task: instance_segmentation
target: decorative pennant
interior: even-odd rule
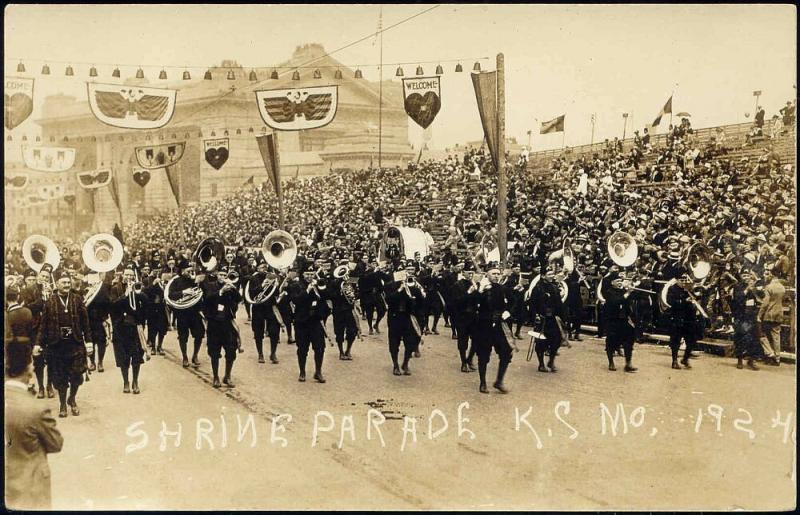
[[[32,112],[33,108],[33,95],[34,79],[25,78],[5,77],[4,102],[4,124],[7,129],[12,130],[26,120]]]
[[[108,168],[99,169],[90,171],[78,172],[76,176],[79,185],[86,190],[95,189],[108,185],[111,180],[112,171]]]
[[[477,104],[480,117],[484,131],[484,137],[488,145],[493,162],[497,166],[498,131],[497,122],[497,71],[487,72],[472,73],[471,77],[476,96]]]
[[[63,172],[69,170],[73,166],[76,152],[74,148],[58,147],[35,147],[23,146],[22,149],[24,163],[30,169],[43,172]]]
[[[133,168],[133,179],[139,186],[143,188],[149,183],[151,176],[150,172],[146,169],[142,168]]]
[[[402,79],[403,85],[404,103],[405,109],[409,117],[424,129],[426,129],[433,122],[441,107],[440,77],[424,77],[406,78]]]
[[[4,185],[7,190],[21,190],[26,188],[29,182],[29,175],[24,173],[15,173],[13,174],[9,173],[4,176]]]
[[[270,127],[277,130],[299,130],[319,128],[329,124],[334,119],[337,110],[338,86],[329,86],[309,87],[293,89],[281,89],[256,91],[256,98],[260,114],[265,123]]]
[[[132,129],[156,129],[165,126],[171,119],[174,113],[177,90],[108,84],[87,83],[89,104],[93,113],[98,120],[110,126]]]
[[[135,151],[137,162],[143,168],[150,170],[176,164],[183,156],[185,146],[185,142],[176,142],[176,143],[153,145],[142,147],[137,147]]]
[[[281,198],[280,163],[277,138],[275,134],[269,134],[256,137],[257,142],[267,173],[269,179],[272,184],[278,198]]]
[[[205,159],[214,169],[219,170],[226,162],[229,156],[229,137],[220,139],[204,140],[204,145]]]

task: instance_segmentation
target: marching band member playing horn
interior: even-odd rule
[[[281,278],[269,274],[269,265],[261,258],[257,261],[255,273],[249,278],[249,282],[246,286],[249,290],[248,295],[253,301],[250,305],[251,322],[259,363],[265,363],[263,352],[263,341],[265,332],[270,341],[270,360],[272,364],[279,364],[276,354],[282,322],[276,314],[278,310],[277,305],[282,299],[285,294],[276,283]],[[262,296],[268,296],[262,303]]]
[[[473,358],[475,354],[475,340],[474,336],[475,326],[475,316],[478,310],[478,286],[473,280],[474,269],[472,261],[467,260],[464,264],[461,276],[453,287],[452,293],[453,313],[453,326],[456,332],[457,340],[457,346],[461,360],[461,371],[467,373],[476,369],[473,363]],[[472,344],[467,348],[472,337]]]
[[[395,280],[387,285],[385,290],[388,309],[387,321],[388,329],[388,339],[390,355],[393,363],[393,374],[397,376],[404,375],[411,375],[408,364],[412,355],[419,345],[421,336],[417,320],[413,319],[417,305],[423,301],[421,290],[408,284],[409,272],[413,273],[415,263],[409,259],[405,273],[401,271],[396,274]],[[402,374],[398,361],[399,350],[401,339],[404,345],[404,355],[402,367]]]
[[[166,334],[169,323],[164,298],[164,284],[161,278],[150,275],[143,275],[142,282],[144,287],[143,292],[146,298],[145,309],[147,325],[147,342],[151,350],[151,354],[165,355],[163,348],[163,341]]]
[[[231,378],[232,368],[236,357],[239,340],[235,322],[236,313],[241,296],[238,290],[238,273],[232,268],[226,267],[221,267],[214,273],[209,273],[206,280],[201,284],[203,292],[203,311],[208,324],[207,335],[207,351],[211,361],[214,389],[221,386],[218,374],[222,348],[225,350],[225,371],[222,383],[231,388],[235,387]]]
[[[187,355],[187,346],[190,332],[194,342],[193,354],[191,362],[195,368],[199,367],[198,356],[205,330],[201,316],[201,303],[198,302],[190,307],[183,309],[173,309],[177,322],[178,341],[183,358],[183,368],[189,367],[189,361]],[[199,279],[194,272],[193,265],[184,258],[178,262],[177,267],[180,276],[176,278],[169,293],[171,300],[176,301],[180,299],[184,290],[197,287]]]
[[[289,296],[295,307],[295,326],[297,342],[297,355],[300,374],[298,380],[305,383],[306,377],[305,369],[309,347],[313,347],[315,366],[314,379],[321,384],[326,382],[322,370],[325,348],[325,331],[322,320],[328,308],[321,294],[326,288],[317,283],[317,270],[309,265],[304,269],[302,278],[289,286]]]
[[[631,290],[626,291],[624,282],[625,278],[624,274],[617,272],[612,272],[609,277],[610,287],[606,292],[606,301],[604,312],[606,319],[606,350],[609,371],[615,371],[614,355],[622,346],[626,363],[624,371],[634,373],[637,369],[631,365],[634,341],[636,336],[635,330],[633,298],[631,298]]]
[[[492,350],[498,354],[500,360],[496,379],[492,387],[504,394],[509,392],[503,383],[504,376],[512,357],[513,352],[505,335],[502,325],[511,318],[509,311],[510,303],[503,286],[499,283],[501,275],[500,267],[495,263],[490,263],[487,267],[487,275],[488,283],[479,287],[478,313],[474,338],[480,378],[480,385],[479,389],[481,393],[488,393],[486,382],[486,373]]]
[[[141,284],[136,282],[136,274],[133,263],[125,267],[122,276],[122,281],[114,284],[111,289],[110,297],[111,319],[113,332],[112,342],[115,358],[116,366],[120,368],[123,380],[123,393],[140,393],[138,380],[141,366],[144,362],[144,349],[137,326],[144,324],[146,319],[145,306],[147,299],[141,289]],[[129,369],[133,374],[132,383],[129,382]]]
[[[40,355],[43,351],[48,367],[48,372],[59,395],[60,406],[59,417],[67,417],[67,404],[71,407],[72,415],[77,416],[81,413],[76,402],[77,391],[83,382],[83,376],[87,369],[87,354],[93,350],[87,311],[82,298],[71,293],[71,281],[67,271],[58,271],[56,285],[57,291],[50,295],[41,312],[41,319],[33,355]],[[66,396],[69,388],[69,397]]]
[[[556,372],[555,359],[562,341],[562,334],[559,324],[564,318],[564,306],[561,298],[561,294],[552,265],[548,265],[542,271],[542,278],[534,288],[531,298],[535,308],[535,313],[543,319],[543,329],[544,339],[537,339],[535,350],[539,362],[538,371],[543,372]],[[547,351],[549,358],[546,369],[544,362],[544,356]]]
[[[681,362],[685,368],[690,369],[689,359],[698,339],[702,338],[703,329],[701,315],[698,311],[697,305],[693,301],[693,296],[690,290],[693,284],[690,273],[685,270],[681,270],[676,282],[668,286],[666,294],[670,320],[670,345],[672,356],[672,369],[681,369],[678,363],[678,356],[681,340],[685,340],[685,349],[684,356]]]
[[[346,262],[335,269],[329,286],[325,291],[324,298],[332,302],[333,324],[335,337],[339,352],[339,360],[352,360],[351,351],[352,345],[359,333],[356,317],[361,315],[356,314],[357,306],[357,293],[354,286],[350,281],[348,266]],[[347,344],[345,349],[343,345],[346,338]]]
[[[360,295],[361,308],[365,315],[369,328],[369,334],[380,334],[379,324],[386,314],[386,305],[383,296],[383,287],[392,280],[385,272],[377,268],[378,263],[376,258],[371,256],[366,268],[366,273],[358,279],[358,288]]]

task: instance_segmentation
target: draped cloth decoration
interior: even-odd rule
[[[180,207],[182,199],[180,197],[180,187],[178,173],[173,167],[169,166],[165,166],[164,169],[172,192],[176,201],[177,206]]]
[[[74,164],[76,152],[74,148],[60,147],[23,146],[22,149],[24,164],[30,169],[43,172],[63,172],[69,170]]]
[[[17,173],[7,172],[4,177],[4,185],[5,189],[10,190],[22,190],[26,188],[28,184],[29,180],[29,175],[25,173]]]
[[[496,169],[498,161],[497,151],[498,147],[497,90],[497,71],[472,73],[471,76],[476,96],[477,103],[486,142],[487,142],[492,160]]]
[[[275,135],[271,134],[261,136],[257,136],[256,138],[269,179],[277,196],[280,198],[281,193],[280,170],[280,161],[278,151],[278,143]]]
[[[4,125],[8,130],[12,130],[26,120],[32,112],[33,108],[33,97],[34,79],[11,77],[4,77]]]
[[[110,126],[129,129],[157,129],[166,125],[171,119],[174,113],[177,90],[108,84],[87,83],[88,99],[92,112],[98,120]]]
[[[427,129],[434,120],[441,107],[440,77],[414,77],[416,78],[402,78],[404,98],[404,107],[409,117],[424,129]]]
[[[150,170],[156,169],[175,164],[182,158],[185,147],[185,142],[170,143],[144,146],[142,147],[136,147],[135,151],[136,159],[140,167]]]
[[[79,172],[75,175],[78,183],[81,187],[87,190],[97,189],[110,184],[112,173],[110,168],[101,168],[101,169]]]
[[[121,207],[118,186],[118,184],[115,176],[112,173],[109,186],[109,191],[116,206],[121,216]]]
[[[322,127],[329,124],[335,118],[338,102],[338,86],[307,87],[294,89],[281,89],[256,91],[257,104],[262,118],[269,127],[278,130],[302,130]]]

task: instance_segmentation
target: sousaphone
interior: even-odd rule
[[[638,257],[638,246],[634,238],[629,234],[623,231],[619,231],[612,234],[609,238],[607,244],[607,249],[610,259],[617,265],[624,268],[633,265],[636,261]],[[607,273],[598,283],[596,290],[596,295],[599,302],[605,303],[604,290],[606,285],[604,280],[608,275]]]
[[[267,235],[262,245],[261,251],[264,258],[270,266],[278,270],[283,270],[291,267],[297,256],[297,246],[295,240],[291,234],[285,231],[278,229],[271,232]]]
[[[23,257],[27,265],[32,269],[38,273],[45,264],[49,264],[54,271],[58,266],[61,258],[57,247],[52,240],[42,235],[31,235],[23,242],[22,251]]]
[[[100,233],[89,238],[84,244],[82,251],[83,260],[85,265],[94,272],[101,273],[113,270],[122,262],[124,252],[122,244],[117,238],[112,235],[104,233]],[[99,281],[89,288],[84,298],[84,302],[87,307],[92,303],[102,286],[103,282]]]
[[[224,262],[225,256],[225,248],[222,241],[215,237],[209,237],[202,241],[195,250],[193,257],[205,273],[210,273],[214,271]]]

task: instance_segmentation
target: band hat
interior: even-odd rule
[[[191,265],[189,261],[184,258],[182,258],[177,262],[176,267],[179,271],[183,270],[187,268],[191,268]]]
[[[67,270],[63,269],[59,269],[53,274],[56,281],[60,280],[64,278],[71,279],[71,275],[70,274]]]

